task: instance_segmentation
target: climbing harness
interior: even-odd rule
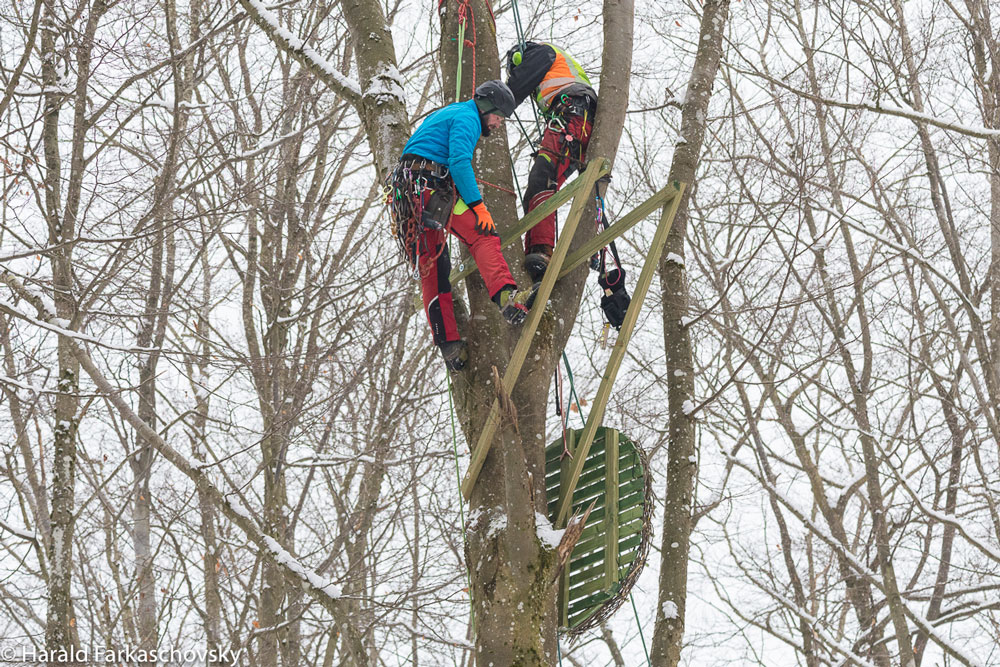
[[[385,202],[390,212],[391,233],[396,240],[402,254],[411,270],[418,271],[419,246],[424,230],[447,229],[455,201],[455,189],[447,167],[419,157],[405,156],[388,176],[385,191]],[[443,243],[438,255],[443,251]]]
[[[589,135],[588,125],[591,121],[592,105],[586,97],[562,94],[557,102],[544,115],[545,121],[544,130],[531,157],[543,157],[551,163],[566,161],[570,163],[565,174],[568,175],[581,170],[585,163],[585,145]],[[549,132],[556,137],[556,146],[546,145],[546,136]],[[575,136],[572,126],[576,118],[580,118],[578,131],[580,136]]]

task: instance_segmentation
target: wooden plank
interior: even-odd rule
[[[560,278],[564,277],[574,269],[585,262],[589,262],[590,257],[596,252],[608,245],[626,232],[657,209],[665,205],[680,193],[673,184],[668,184],[637,207],[589,241],[582,247],[569,256],[563,265]]]
[[[580,174],[577,178],[566,184],[537,208],[527,214],[517,222],[513,229],[508,230],[500,235],[502,248],[506,248],[516,242],[529,230],[538,224],[545,218],[571,199],[584,183],[584,174]],[[459,265],[450,275],[450,281],[453,288],[470,275],[479,270],[472,256],[463,259]],[[609,169],[605,160],[598,178],[608,173]],[[422,300],[418,297],[415,301],[416,310],[420,312],[423,308]]]
[[[582,623],[599,610],[601,606],[592,606],[594,607],[585,609],[583,613],[577,613],[572,616],[569,625],[565,627],[574,627]]]
[[[501,234],[501,245],[504,249],[517,241],[528,231],[572,198],[577,191],[585,184],[585,172],[566,185],[538,207],[521,218],[513,229]],[[450,279],[453,286],[478,270],[474,260],[470,257],[453,272]],[[609,172],[607,161],[604,161],[600,168],[597,179]],[[592,184],[585,192],[589,193],[593,188]]]
[[[570,485],[561,501],[557,516],[558,521],[563,522],[568,516],[572,503],[565,501],[572,497],[575,487],[592,442],[603,417],[613,384],[623,360],[640,312],[662,253],[685,187],[684,183],[674,183],[678,193],[673,196],[669,205],[665,207],[652,241],[650,251],[645,261],[633,293],[631,304],[626,313],[625,317],[589,415],[588,419],[579,440],[573,477],[569,481]]]
[[[598,590],[585,597],[575,598],[573,611],[577,614],[592,609],[595,611],[600,608],[606,600],[610,598],[613,592]],[[576,626],[575,618],[581,618],[577,615],[571,613],[570,622]],[[583,617],[589,617],[591,613],[585,613]]]
[[[598,564],[581,571],[574,571],[571,575],[570,579],[571,585],[576,585],[582,582],[590,581],[596,577],[602,579],[604,578],[604,562],[597,563]]]
[[[569,617],[569,594],[572,556],[566,564],[560,574],[559,593],[559,624],[565,627]],[[561,466],[560,473],[560,488],[564,488],[562,483],[567,481],[572,470],[571,466],[572,456],[566,456],[560,462]],[[572,455],[576,448],[575,446],[576,430],[570,430],[566,432],[566,448]]]
[[[574,494],[574,507],[578,507],[590,500],[597,499],[597,503],[595,507],[604,507],[604,484],[603,480],[599,480],[585,487],[577,488]]]
[[[600,577],[593,580],[570,589],[570,597],[571,601],[576,602],[585,596],[595,593],[599,591],[604,591],[608,590],[603,577]]]
[[[607,474],[605,479],[606,489],[606,509],[604,520],[606,552],[605,565],[605,584],[609,587],[617,581],[618,532],[619,522],[618,493],[619,489],[618,468],[618,430],[609,428],[605,432],[605,462]]]
[[[606,542],[605,526],[599,524],[597,525],[589,526],[583,531],[574,549],[574,554],[581,556],[595,550],[601,549]],[[643,507],[638,507],[628,512],[629,521],[623,521],[619,510],[618,540],[641,531],[643,526],[641,519]],[[636,520],[637,513],[640,520]]]
[[[605,158],[597,158],[590,162],[583,176],[583,180],[563,228],[561,236],[555,247],[548,270],[539,287],[535,302],[528,316],[501,381],[503,391],[509,394],[516,382],[533,340],[568,249],[589,199],[590,193],[603,168],[608,164]],[[462,483],[462,493],[466,500],[470,499],[473,488],[500,424],[499,405],[498,400],[494,399],[472,455],[468,469]]]
[[[578,563],[573,563],[578,567],[588,567],[588,566],[603,562],[603,542],[591,542],[591,549],[593,546],[602,547],[588,553],[587,551],[588,547],[581,547],[581,551],[578,557]]]
[[[577,484],[578,488],[582,488],[594,482],[602,483],[605,481],[607,473],[604,461],[599,461],[596,466],[585,463],[585,467]],[[574,498],[574,504],[579,504],[580,498]]]
[[[642,517],[644,508],[641,506],[634,507],[631,509],[623,510],[619,505],[618,519],[620,527],[625,526],[635,520],[640,520]]]

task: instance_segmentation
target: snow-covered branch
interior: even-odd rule
[[[781,88],[803,98],[829,106],[852,110],[861,110],[885,115],[898,117],[979,139],[1000,139],[1000,129],[971,126],[943,119],[936,116],[879,102],[871,103],[862,101],[856,102],[845,100],[838,100],[817,95],[790,85],[761,71],[744,69],[735,66],[730,63],[726,63],[727,68],[739,74],[761,78],[773,85]]]
[[[340,73],[337,68],[314,49],[308,46],[305,41],[293,34],[281,25],[277,16],[273,13],[259,0],[239,0],[241,5],[252,19],[278,47],[287,52],[304,67],[311,71],[331,89],[356,107],[360,105],[362,96],[360,84]]]
[[[240,528],[265,559],[275,564],[290,578],[299,582],[304,590],[331,614],[342,631],[348,635],[350,650],[358,659],[360,664],[364,664],[365,650],[362,641],[351,624],[340,597],[340,588],[299,561],[276,540],[265,533],[246,508],[232,501],[214,485],[202,469],[166,442],[154,429],[135,413],[122,396],[121,390],[111,385],[79,342],[79,337],[66,336],[66,342],[74,356],[98,389],[117,410],[122,418],[147,442],[151,443],[158,453],[192,481],[199,490],[232,522]],[[55,318],[53,314],[27,290],[8,274],[2,274],[5,283],[38,308],[38,321],[50,326],[49,321]]]

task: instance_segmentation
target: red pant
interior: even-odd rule
[[[445,230],[424,230],[418,241],[419,266],[424,307],[432,331],[434,343],[438,345],[447,341],[454,341],[460,339],[453,307],[452,287],[450,281],[451,261],[445,238]],[[516,286],[502,253],[500,239],[497,235],[480,235],[475,229],[476,215],[470,208],[460,214],[452,214],[447,229],[462,241],[469,250],[477,265],[491,298],[506,286]]]
[[[538,152],[529,175],[523,203],[526,214],[538,207],[560,188],[574,169],[578,169],[583,164],[592,129],[591,115],[586,117],[574,115],[564,118],[565,128],[560,130],[549,125],[544,132]],[[556,213],[553,212],[530,230],[525,235],[525,251],[529,252],[532,246],[539,245],[555,246]]]

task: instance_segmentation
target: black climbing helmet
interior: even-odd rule
[[[489,80],[479,85],[474,92],[474,98],[477,102],[482,101],[479,106],[482,113],[498,113],[507,118],[513,115],[516,107],[514,96],[510,88],[503,82],[499,80]]]

